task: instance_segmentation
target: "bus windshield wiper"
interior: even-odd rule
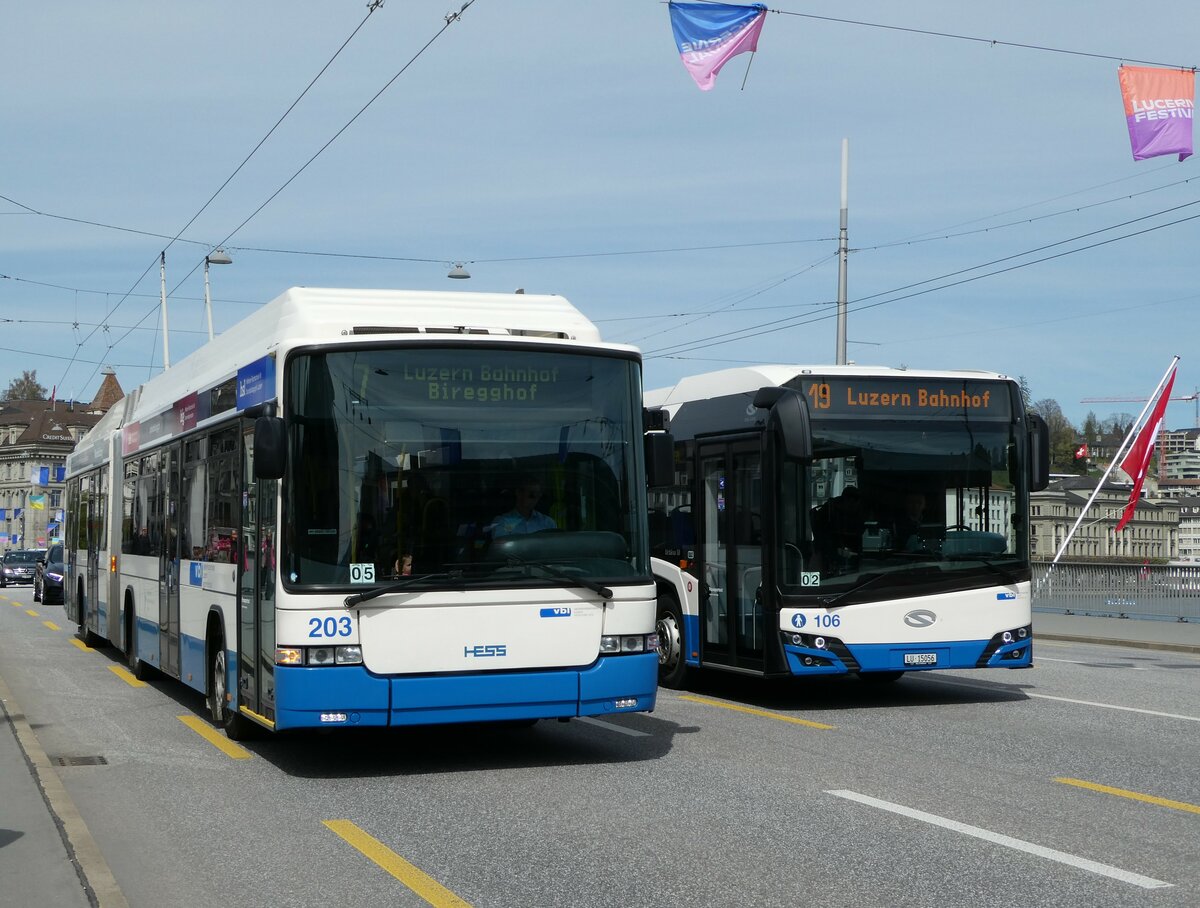
[[[358,606],[362,603],[383,595],[403,591],[425,583],[449,580],[457,581],[455,585],[460,585],[463,578],[462,571],[457,572],[424,574],[411,576],[396,582],[347,596],[344,602],[344,607],[348,609]]]
[[[1017,582],[1016,578],[1011,572],[1006,570],[1001,566],[981,555],[958,555],[954,556],[945,556],[944,560],[952,562],[977,562],[998,575],[1007,583],[1012,584]]]
[[[530,561],[513,556],[509,556],[506,560],[507,565],[523,567],[543,572],[543,578],[561,581],[564,586],[577,586],[595,592],[606,600],[611,600],[613,596],[613,590],[595,581],[571,574],[543,561]]]
[[[860,591],[883,579],[893,580],[910,578],[917,575],[941,574],[940,568],[927,564],[922,565],[916,565],[900,570],[883,571],[867,574],[855,585],[840,593],[827,597],[818,597],[827,607],[835,604],[844,598]]]

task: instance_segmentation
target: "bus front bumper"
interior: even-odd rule
[[[361,666],[311,667],[275,666],[276,703],[275,729],[331,727],[376,727],[591,716],[654,710],[657,689],[658,653],[601,657],[588,668],[407,677],[374,675]]]
[[[934,642],[918,644],[847,644],[829,637],[826,648],[820,649],[785,644],[784,649],[789,671],[796,676],[843,674],[854,672],[883,672],[946,669],[967,669],[987,667],[1027,668],[1032,665],[1032,636],[1003,644],[995,638],[988,640]]]

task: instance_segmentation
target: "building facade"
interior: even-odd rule
[[[65,458],[76,443],[110,407],[124,396],[114,374],[108,370],[96,398],[89,404],[73,401],[19,400],[0,400],[0,552],[12,549],[41,549],[62,541]]]
[[[1114,530],[1129,500],[1131,488],[1128,484],[1107,483],[1101,490],[1077,529],[1061,559],[1069,561],[1114,561],[1167,562],[1180,560],[1180,502],[1174,498],[1139,499],[1133,519],[1119,534]],[[1098,480],[1090,477],[1068,477],[1055,479],[1046,489],[1031,496],[1031,520],[1032,557],[1036,560],[1051,560],[1057,554],[1097,486]]]

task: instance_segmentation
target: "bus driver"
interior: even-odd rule
[[[514,509],[494,518],[492,532],[493,538],[499,538],[510,535],[535,533],[543,530],[556,529],[557,525],[553,519],[535,508],[542,495],[542,487],[535,477],[527,475],[520,478],[515,493]]]

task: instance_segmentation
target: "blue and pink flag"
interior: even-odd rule
[[[755,51],[767,11],[765,4],[739,5],[712,3],[683,3],[669,2],[669,9],[674,37],[684,65],[701,90],[706,91],[713,89],[716,76],[727,61],[738,54]]]
[[[1193,154],[1194,73],[1190,71],[1121,65],[1119,69],[1119,77],[1134,160],[1141,160],[1163,155],[1178,154],[1181,161]]]

